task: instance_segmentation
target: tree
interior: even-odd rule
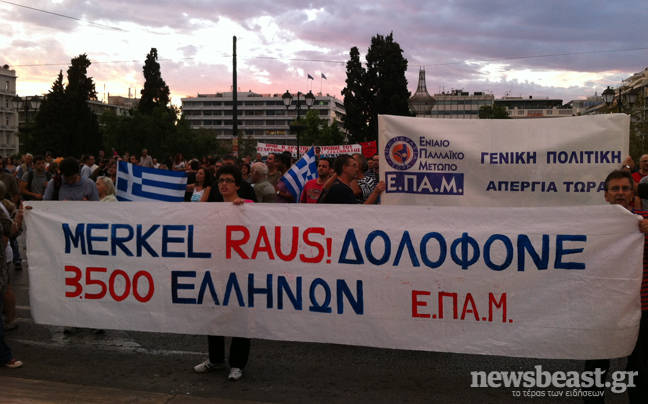
[[[385,114],[403,116],[411,116],[408,103],[411,94],[407,88],[408,82],[405,76],[407,70],[408,62],[402,55],[403,51],[398,43],[393,40],[393,32],[386,37],[379,35],[373,37],[366,57],[367,63],[367,77],[370,91],[375,96],[369,98],[373,103],[369,117],[369,123],[370,135],[374,136],[368,140],[377,140],[378,132],[378,114]]]
[[[644,114],[641,112],[645,110],[646,101],[645,97],[638,97],[637,101],[632,108],[628,108],[628,112],[631,117],[629,147],[629,151],[635,162],[640,161],[641,156],[648,153],[648,122],[645,118],[641,119]]]
[[[347,65],[347,85],[342,92],[346,112],[346,116],[344,121],[345,127],[350,133],[350,141],[359,142],[377,140],[378,134],[378,115],[383,114],[406,116],[411,116],[407,102],[410,96],[407,86],[408,82],[405,76],[408,62],[403,56],[403,51],[398,43],[393,40],[393,32],[387,36],[377,35],[372,38],[366,57],[366,70],[361,64],[357,47],[351,48],[349,61]]]
[[[143,72],[145,80],[144,87],[141,91],[141,97],[138,108],[143,114],[150,114],[155,107],[167,107],[170,101],[170,90],[161,76],[160,65],[157,61],[158,57],[157,48],[152,48],[146,58],[145,64],[143,67]]]
[[[308,111],[305,118],[302,118],[298,125],[296,120],[290,124],[291,127],[295,127],[299,126],[300,130],[300,144],[303,146],[309,146],[313,144],[322,146],[335,145],[339,145],[343,143],[344,138],[344,134],[340,129],[336,121],[330,125],[328,121],[319,117],[319,111],[313,109]]]
[[[67,85],[63,86],[63,76],[61,71],[47,96],[45,96],[41,107],[35,117],[33,136],[29,144],[31,152],[41,154],[48,151],[60,156],[73,156],[78,157],[86,153],[95,153],[101,148],[102,140],[97,117],[88,105],[88,100],[95,100],[97,96],[93,79],[87,76],[87,71],[91,63],[86,54],[82,54],[72,59],[67,72]]]
[[[495,104],[494,106],[486,105],[479,108],[478,115],[479,119],[511,119],[505,106]]]
[[[365,101],[367,98],[365,84],[366,71],[363,67],[360,61],[360,55],[357,47],[352,47],[350,51],[350,59],[347,63],[347,68],[346,72],[347,76],[346,83],[346,87],[341,91],[344,98],[345,114],[343,121],[345,129],[350,133],[350,139],[354,142],[362,141],[367,137],[368,131],[368,110]]]

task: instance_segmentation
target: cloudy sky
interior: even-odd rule
[[[623,79],[648,67],[648,31],[644,28],[648,9],[644,0],[611,1],[551,0],[538,1],[478,0],[431,1],[405,0],[340,1],[252,0],[113,0],[100,2],[95,0],[0,0],[0,24],[3,28],[0,44],[0,64],[8,64],[19,75],[17,91],[20,96],[47,93],[60,70],[66,71],[71,58],[85,52],[93,63],[89,70],[101,99],[107,94],[127,96],[130,88],[137,92],[143,86],[142,65],[151,47],[157,48],[163,77],[171,89],[174,104],[181,98],[198,94],[230,91],[232,84],[232,38],[237,35],[238,85],[241,92],[280,93],[312,90],[341,97],[350,47],[357,46],[364,58],[372,36],[393,34],[409,63],[407,74],[410,91],[415,92],[420,65],[425,67],[429,94],[458,89],[489,92],[498,98],[506,95],[560,98],[567,101],[601,93],[608,85],[617,87]],[[316,80],[306,80],[309,73]]]

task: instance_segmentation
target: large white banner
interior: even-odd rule
[[[147,203],[29,202],[26,217],[32,315],[36,323],[111,329],[239,336],[279,340],[320,342],[394,348],[527,357],[584,359],[628,356],[636,342],[640,312],[641,263],[644,239],[637,229],[638,218],[622,208],[609,205],[579,208],[483,208],[423,207],[300,205],[289,207],[267,204],[191,203]]]
[[[628,154],[630,117],[625,114],[606,114],[591,116],[547,119],[461,120],[428,119],[392,116],[379,116],[380,178],[386,180],[386,190],[380,199],[383,204],[404,205],[471,206],[566,206],[589,205],[605,203],[603,197],[603,180],[612,170],[619,169]]]

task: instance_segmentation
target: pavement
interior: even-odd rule
[[[161,393],[127,390],[105,387],[87,386],[65,383],[0,376],[0,403],[5,404],[52,404],[56,403],[103,404],[205,404],[272,404],[268,402],[249,401],[217,398],[206,398],[187,395],[174,395]]]

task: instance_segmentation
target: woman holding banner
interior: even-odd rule
[[[223,198],[225,203],[232,203],[236,205],[241,205],[245,203],[254,203],[253,201],[240,198],[237,193],[243,180],[240,169],[234,165],[226,164],[219,168],[216,174],[218,188]],[[230,348],[229,359],[230,371],[228,379],[234,381],[239,380],[242,376],[249,357],[250,345],[250,338],[233,337]],[[200,364],[194,367],[195,372],[202,373],[225,368],[225,336],[208,336],[208,345],[209,357]]]

